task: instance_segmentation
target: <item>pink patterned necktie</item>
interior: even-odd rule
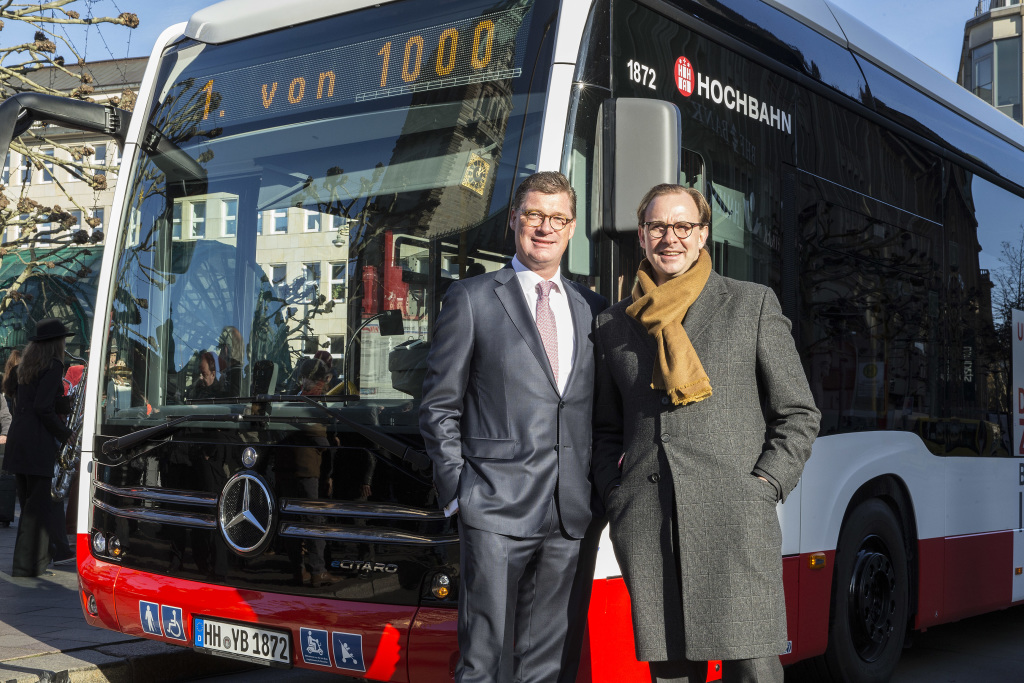
[[[550,291],[558,286],[553,281],[543,281],[536,285],[538,296],[536,308],[536,319],[538,330],[556,382],[559,376],[557,328],[554,315],[550,305]]]

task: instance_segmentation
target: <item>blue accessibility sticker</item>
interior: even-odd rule
[[[300,644],[304,663],[330,667],[331,663],[329,649],[329,640],[327,631],[307,628],[300,628]]]
[[[163,605],[161,607],[161,624],[166,637],[183,641],[186,640],[182,619],[182,608]]]
[[[363,660],[362,643],[362,635],[356,634],[332,632],[334,658],[336,667],[352,671],[365,672],[365,664]]]
[[[159,604],[145,601],[140,601],[139,605],[140,621],[143,629],[148,635],[164,636],[160,622],[160,613]]]

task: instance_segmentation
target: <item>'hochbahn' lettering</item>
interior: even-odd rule
[[[792,118],[790,114],[730,85],[724,85],[718,80],[702,74],[694,69],[691,62],[686,57],[679,57],[675,65],[676,86],[681,95],[687,97],[691,96],[695,88],[697,96],[709,99],[716,104],[723,105],[729,110],[737,112],[763,124],[775,128],[788,134],[792,134]]]
[[[697,72],[696,77],[696,89],[697,95],[711,100],[717,104],[723,104],[729,109],[745,115],[755,120],[791,135],[792,121],[791,114],[768,104],[731,86],[723,86],[721,82]]]

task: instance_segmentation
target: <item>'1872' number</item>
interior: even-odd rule
[[[654,69],[642,64],[635,60],[629,60],[627,67],[630,80],[655,90],[655,84],[656,74]]]

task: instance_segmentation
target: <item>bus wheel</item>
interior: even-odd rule
[[[851,515],[841,531],[836,553],[831,628],[824,662],[833,679],[853,683],[871,683],[888,681],[897,665],[903,647],[908,620],[909,578],[906,553],[901,526],[892,509],[881,500],[871,499],[858,506]]]

